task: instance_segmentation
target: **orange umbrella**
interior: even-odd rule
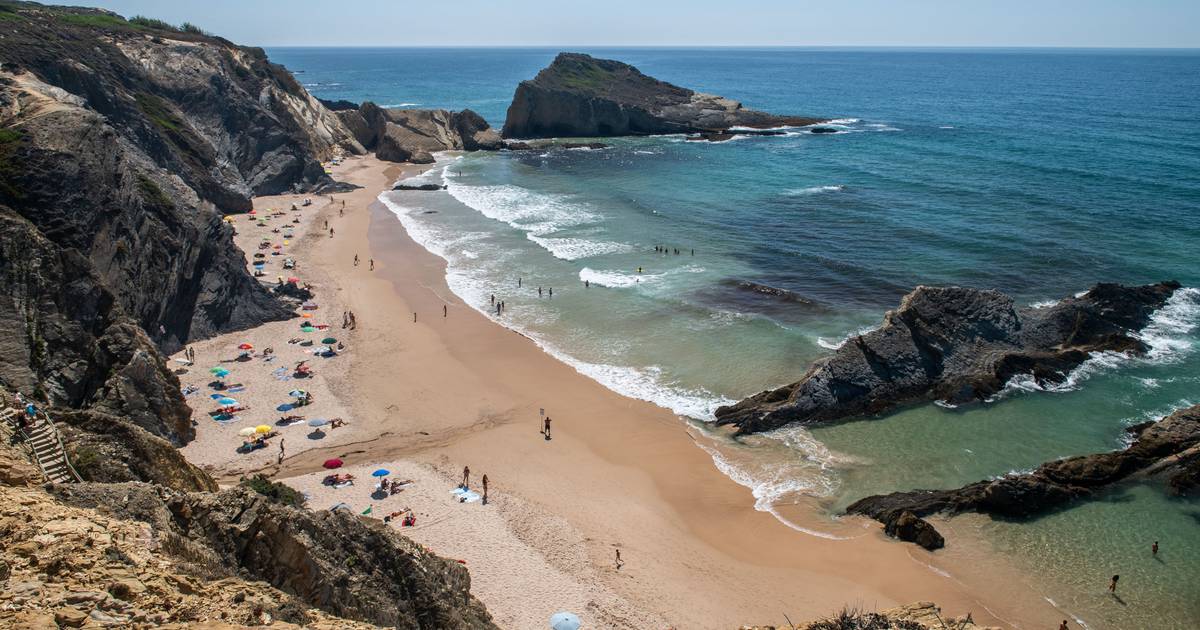
[[[248,343],[243,343],[238,346],[239,349],[244,350],[249,350],[254,349],[252,345]]]

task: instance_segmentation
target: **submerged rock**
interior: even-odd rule
[[[1095,496],[1116,484],[1134,478],[1163,478],[1172,490],[1188,486],[1188,481],[1200,478],[1200,404],[1174,413],[1157,422],[1148,422],[1129,428],[1132,445],[1120,451],[1077,456],[1043,464],[1031,473],[1007,475],[996,479],[981,481],[953,490],[918,490],[865,497],[846,508],[848,513],[865,515],[885,523],[889,530],[899,530],[902,520],[915,533],[907,516],[920,517],[937,513],[956,514],[970,511],[1012,518],[1027,518],[1042,514],[1076,500]],[[905,540],[917,539],[897,536]]]
[[[813,424],[884,412],[905,404],[938,400],[957,405],[984,400],[1000,391],[1016,375],[1029,375],[1040,383],[1060,383],[1094,351],[1143,352],[1148,346],[1131,334],[1147,326],[1154,311],[1162,307],[1180,286],[1176,281],[1136,287],[1100,283],[1079,297],[1067,298],[1048,308],[1017,308],[1010,297],[999,292],[956,287],[943,288],[919,287],[903,298],[898,309],[887,313],[880,328],[849,340],[830,357],[815,362],[800,381],[715,410],[718,424],[736,424],[740,433],[765,431],[793,423]]]
[[[805,126],[823,121],[815,118],[777,115],[746,109],[737,101],[713,95],[699,93],[646,76],[634,67],[618,61],[599,59],[580,53],[560,53],[551,64],[531,80],[524,81],[518,86],[508,110],[502,134],[505,138],[590,137],[682,133],[727,132],[732,127],[759,129],[789,126]]]
[[[392,189],[396,191],[432,191],[445,190],[448,186],[430,183],[428,184],[413,185],[403,184],[396,184]]]

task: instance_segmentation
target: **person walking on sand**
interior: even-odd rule
[[[485,473],[482,477],[481,481],[483,489],[482,504],[485,505],[488,503],[488,477]]]
[[[1068,624],[1067,620],[1063,620],[1060,625],[1058,629],[1059,630],[1068,630]]]
[[[445,319],[448,315],[448,307],[444,303],[443,308],[443,316]]]
[[[374,262],[372,257],[369,262],[369,268],[372,272],[374,268]]]
[[[277,465],[281,465],[285,455],[284,439],[285,438],[281,437],[279,447],[279,452],[277,458]]]
[[[1119,575],[1113,575],[1110,582],[1108,589],[1109,592],[1115,595],[1117,584],[1119,580]]]
[[[463,479],[460,488],[467,490],[469,486],[469,481],[470,471],[469,466],[464,466],[463,473]]]
[[[417,313],[415,312],[413,312],[413,323],[416,323],[417,321]]]
[[[544,420],[543,432],[544,438],[547,441],[551,440],[551,418],[547,415]]]
[[[359,264],[359,256],[356,254],[355,254],[353,263],[356,268]]]
[[[622,559],[620,550],[619,548],[615,550],[615,566],[617,570],[621,569],[624,563]]]
[[[334,228],[329,228],[330,239],[331,238],[333,238],[335,232]]]

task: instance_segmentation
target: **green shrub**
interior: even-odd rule
[[[139,15],[129,18],[128,23],[137,27],[158,30],[163,30],[167,31],[178,32],[180,29],[171,24],[161,20],[146,17]]]
[[[185,22],[180,25],[179,30],[185,33],[195,34],[202,35],[209,35],[208,32],[193,24],[189,22]]]
[[[286,505],[300,507],[304,505],[306,498],[298,491],[285,484],[273,481],[261,474],[252,477],[242,480],[241,484],[274,501]]]
[[[78,26],[102,28],[128,28],[130,24],[120,17],[116,15],[84,13],[86,14],[70,13],[62,13],[58,15],[58,19],[66,23]]]
[[[82,478],[86,480],[92,479],[96,476],[92,474],[100,463],[101,456],[99,452],[87,446],[82,446],[75,449],[71,454],[70,460],[72,465]]]

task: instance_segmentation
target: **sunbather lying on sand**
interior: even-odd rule
[[[330,429],[335,429],[349,424],[341,418],[337,417],[330,420],[330,424],[329,425]]]

